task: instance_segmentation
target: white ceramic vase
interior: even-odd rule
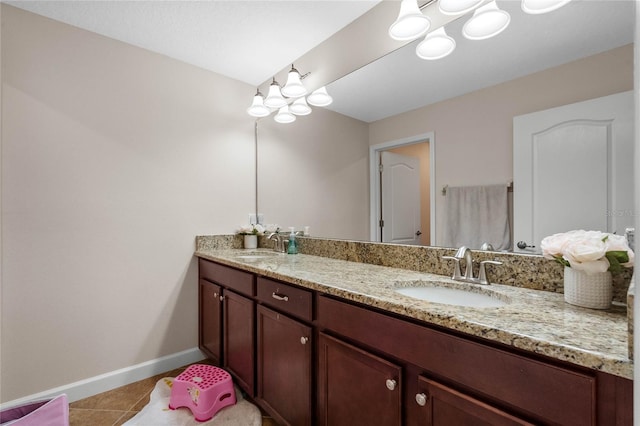
[[[250,234],[252,235],[244,235],[244,248],[247,249],[253,249],[257,248],[258,238],[258,236],[254,234]]]
[[[595,309],[606,309],[610,308],[613,294],[611,273],[608,271],[600,273],[590,274],[568,267],[564,267],[564,296],[565,302],[578,306]]]

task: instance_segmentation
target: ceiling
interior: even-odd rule
[[[380,0],[310,0],[116,1],[83,0],[69,1],[3,1],[8,4],[170,57],[257,86],[264,82],[376,5]],[[634,31],[634,0],[575,0],[557,11],[543,15],[527,15],[521,11],[519,0],[498,0],[498,5],[511,14],[511,24],[503,33],[487,41],[468,41],[459,34],[468,15],[445,26],[448,34],[456,39],[457,48],[449,57],[436,61],[423,61],[413,53],[418,40],[329,85],[328,90],[335,100],[330,109],[367,122],[373,121],[496,84],[633,42]]]
[[[12,1],[2,0],[8,4],[62,22],[118,40],[257,86],[266,81],[310,50],[375,6],[381,0],[206,0],[202,1],[184,0],[153,1],[85,0]]]

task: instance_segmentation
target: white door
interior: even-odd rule
[[[420,244],[420,162],[418,158],[396,154],[384,150],[381,154],[381,194],[382,242],[409,244]]]
[[[633,226],[633,123],[634,105],[632,91],[524,115],[514,118],[514,239],[516,251],[540,253],[540,241],[546,236],[575,229],[596,230],[624,234],[625,228]],[[532,247],[519,249],[516,244],[521,241]]]

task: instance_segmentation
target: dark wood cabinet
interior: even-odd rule
[[[204,353],[232,374],[235,383],[282,425],[311,426],[403,425],[408,426],[443,425],[499,425],[630,426],[633,422],[632,400],[633,381],[441,328],[345,300],[206,260],[200,258],[199,305],[199,344]]]
[[[361,425],[398,426],[402,424],[402,371],[401,367],[368,352],[320,332],[318,346],[318,424],[325,426],[346,426]]]
[[[533,426],[533,423],[518,418],[491,405],[435,381],[422,377],[418,377],[419,390],[415,397],[415,402],[420,408],[420,426],[427,426],[508,426]]]
[[[251,299],[240,295],[227,289],[223,289],[223,333],[224,357],[223,367],[234,375],[237,384],[250,396],[254,396],[255,354],[255,302]]]
[[[271,415],[280,425],[308,426],[312,425],[312,414],[313,410],[312,397],[312,328],[300,322],[259,304],[257,308],[257,346],[258,350],[257,361],[257,398]]]
[[[217,364],[221,366],[222,360],[222,288],[218,285],[212,283],[201,279],[199,283],[199,346],[204,353]]]

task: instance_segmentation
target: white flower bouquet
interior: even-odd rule
[[[241,235],[263,235],[265,231],[265,227],[259,224],[250,224],[248,225],[243,225],[238,228],[237,233]]]
[[[563,265],[591,274],[609,271],[616,273],[621,272],[623,267],[632,267],[634,262],[634,252],[629,248],[626,238],[623,236],[595,231],[574,230],[564,233],[555,234],[544,238],[541,243],[543,257],[555,260]]]

